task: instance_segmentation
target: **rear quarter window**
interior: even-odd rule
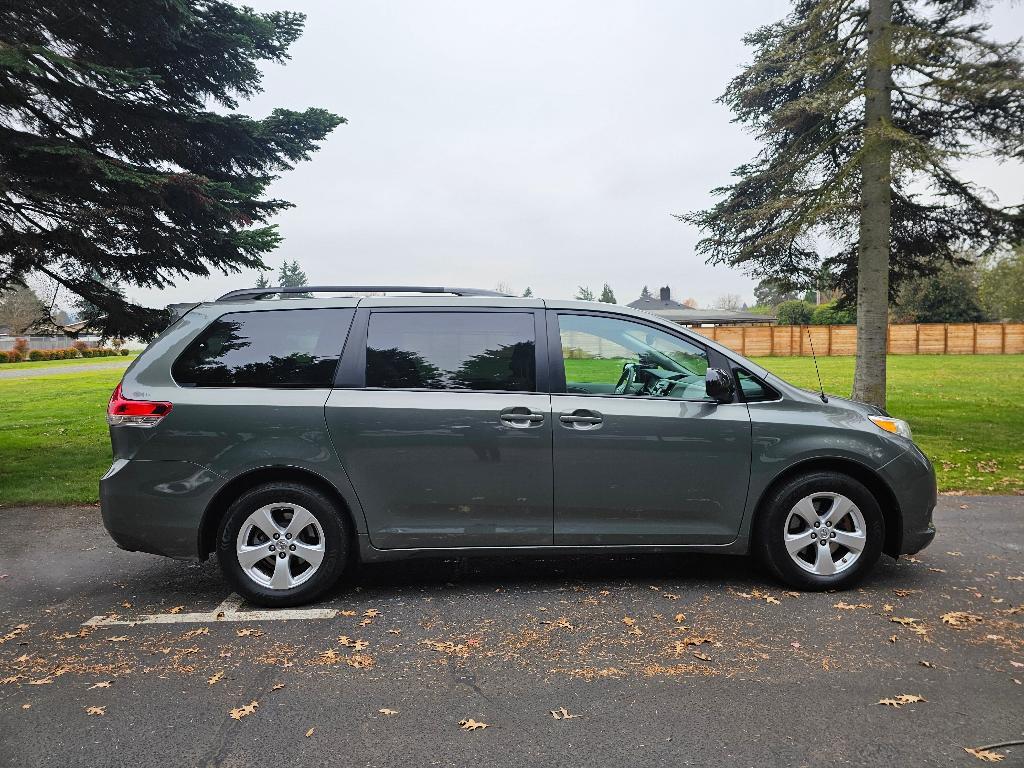
[[[330,387],[354,310],[349,308],[333,309],[277,310],[231,313],[218,317],[188,345],[172,366],[172,376],[179,385],[202,387],[240,387],[309,388]]]

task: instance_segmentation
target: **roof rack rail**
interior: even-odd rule
[[[367,285],[359,286],[345,285],[343,286],[311,286],[248,288],[231,291],[219,297],[218,302],[258,299],[268,296],[280,294],[337,293],[365,293],[370,292],[397,293],[449,294],[459,296],[479,296],[508,297],[509,294],[489,290],[473,288],[458,288],[431,286],[381,286]]]

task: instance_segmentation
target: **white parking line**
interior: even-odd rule
[[[244,611],[240,610],[243,600],[239,595],[232,593],[211,612],[205,612],[149,614],[126,619],[111,617],[107,615],[95,616],[84,622],[83,626],[102,626],[125,625],[198,623],[215,622],[274,621],[302,619],[330,619],[339,616],[339,611],[335,609],[285,609]]]

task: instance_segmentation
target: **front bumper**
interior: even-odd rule
[[[896,497],[901,517],[901,524],[898,539],[889,554],[914,554],[929,545],[937,534],[932,519],[937,500],[937,488],[935,472],[931,463],[915,445],[881,469],[880,473]]]
[[[216,493],[225,483],[223,478],[198,465],[184,461],[153,461],[116,459],[100,483],[100,502],[104,527],[121,549],[157,554],[179,559],[199,559],[199,532],[205,510]]]

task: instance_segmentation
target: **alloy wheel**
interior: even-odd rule
[[[236,556],[243,573],[256,584],[276,590],[292,589],[308,581],[319,569],[326,551],[324,531],[316,518],[307,508],[293,503],[284,502],[264,505],[249,515],[240,528],[236,543]]]
[[[790,556],[799,567],[810,573],[821,576],[831,576],[846,571],[857,562],[867,543],[866,526],[863,514],[854,502],[842,494],[827,492],[816,492],[804,497],[793,506],[786,519],[784,530],[784,544]]]

